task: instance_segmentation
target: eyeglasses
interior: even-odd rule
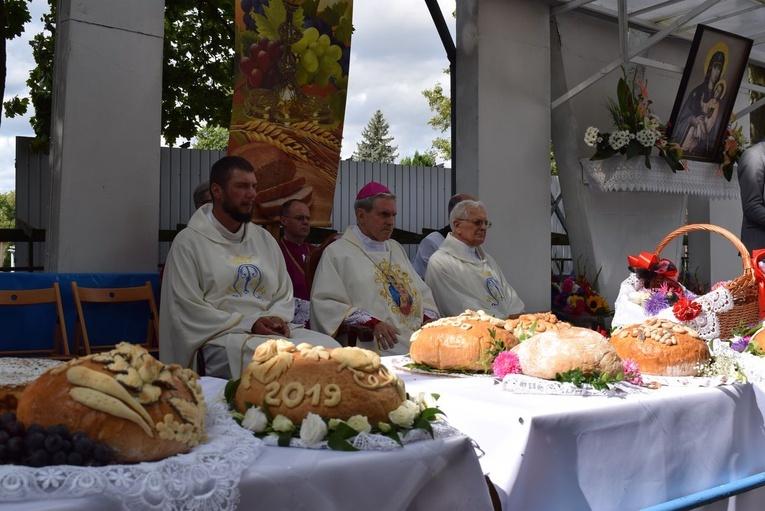
[[[283,218],[287,218],[294,219],[300,222],[310,222],[312,217],[308,216],[293,216],[295,217],[287,216],[283,216]]]
[[[466,219],[462,220],[462,221],[470,223],[474,225],[478,228],[480,228],[485,225],[487,229],[488,229],[492,227],[492,222],[487,220],[473,219],[474,220]]]

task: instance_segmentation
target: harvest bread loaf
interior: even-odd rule
[[[114,350],[72,360],[48,371],[28,386],[20,399],[17,411],[18,420],[28,426],[35,423],[45,426],[63,424],[71,431],[83,431],[95,442],[104,443],[112,449],[115,462],[154,461],[187,451],[205,439],[205,402],[195,373],[176,365],[164,365],[153,357],[142,347],[122,342]]]
[[[549,331],[554,331],[573,327],[570,323],[559,321],[557,317],[551,312],[532,313],[522,314],[516,318],[506,320],[506,329],[510,330],[518,337],[522,339],[529,337],[534,334]]]
[[[53,359],[2,357],[0,360],[0,414],[16,411],[19,399],[27,385],[49,369],[63,362]]]
[[[281,197],[273,200],[257,204],[259,211],[266,217],[273,217],[278,215],[283,204],[290,200],[299,200],[310,206],[313,201],[313,186],[304,186],[293,193]],[[261,195],[259,191],[257,195]]]
[[[328,418],[346,420],[355,415],[365,415],[371,425],[388,419],[388,413],[398,408],[406,398],[403,381],[381,364],[380,356],[371,351],[353,347],[328,349],[304,343],[297,346],[284,339],[272,339],[258,346],[253,356],[253,360],[244,370],[235,397],[235,405],[238,411],[244,413],[250,404],[267,408],[272,417],[282,414],[296,424],[300,424],[309,412]]]
[[[526,375],[550,380],[555,379],[556,374],[579,369],[587,376],[595,373],[615,375],[622,372],[622,361],[616,352],[602,335],[592,330],[578,327],[572,327],[557,331],[548,331],[534,335],[511,350],[518,355],[521,371]]]
[[[622,359],[631,359],[636,362],[641,373],[666,376],[698,376],[701,366],[710,360],[710,353],[707,345],[695,330],[686,326],[666,320],[651,318],[640,324],[625,327],[611,337],[611,344]]]
[[[254,168],[257,180],[258,192],[286,183],[294,179],[298,169],[288,155],[273,145],[261,142],[253,142],[239,146],[232,151],[229,155],[243,157],[251,163]]]
[[[502,350],[510,349],[520,342],[508,327],[508,322],[488,315],[482,311],[475,312],[468,310],[458,316],[442,318],[427,324],[411,336],[410,356],[414,362],[443,370],[457,370],[480,371],[490,368],[495,356],[492,351],[497,343],[504,343]]]

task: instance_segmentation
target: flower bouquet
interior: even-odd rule
[[[723,160],[720,166],[720,170],[723,174],[726,180],[730,181],[732,177],[733,165],[738,162],[744,151],[749,145],[749,140],[743,136],[743,127],[734,123],[732,117],[731,122],[726,129],[722,152],[723,154]]]
[[[651,168],[650,157],[654,146],[673,172],[686,169],[686,164],[682,161],[683,151],[679,144],[669,141],[667,137],[667,125],[661,123],[659,118],[651,110],[652,101],[648,99],[647,84],[638,79],[634,71],[630,80],[626,71],[622,67],[623,75],[617,85],[617,102],[610,98],[606,106],[613,121],[614,130],[610,132],[601,132],[595,127],[589,126],[585,133],[584,140],[588,146],[596,147],[596,151],[590,160],[602,160],[618,154],[624,155],[627,159],[640,155],[644,155],[646,167]],[[743,135],[743,128],[734,123],[733,117],[727,128],[721,152],[720,172],[728,182],[732,177],[733,165],[737,162],[750,143]]]
[[[591,283],[586,275],[587,271],[586,262],[583,269],[579,270],[579,263],[577,260],[577,268],[571,275],[563,276],[551,275],[552,291],[552,310],[556,313],[561,313],[566,316],[577,316],[588,315],[604,317],[610,316],[612,312],[607,301],[596,291],[600,270]]]
[[[682,157],[682,150],[678,144],[668,142],[666,135],[666,125],[661,124],[660,119],[651,110],[652,101],[648,99],[647,84],[638,79],[634,71],[630,80],[622,67],[623,75],[617,83],[617,102],[610,98],[606,106],[613,122],[614,128],[612,132],[601,132],[595,127],[588,127],[584,139],[587,145],[596,147],[596,151],[590,160],[601,160],[620,154],[625,155],[627,159],[640,155],[644,155],[646,167],[651,168],[649,157],[654,146],[673,171],[685,169],[680,161]]]

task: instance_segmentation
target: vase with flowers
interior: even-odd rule
[[[651,168],[650,157],[655,147],[673,172],[687,169],[683,156],[683,151],[679,144],[669,141],[667,134],[667,125],[661,123],[660,119],[652,110],[652,101],[648,98],[647,83],[639,80],[635,69],[630,76],[622,67],[623,76],[617,82],[617,100],[610,98],[606,105],[614,126],[612,132],[601,132],[598,128],[591,126],[587,128],[584,138],[585,144],[596,148],[595,153],[589,160],[603,160],[619,154],[623,155],[628,159],[638,156],[644,156],[646,168]],[[739,159],[749,142],[743,135],[743,128],[734,123],[732,118],[727,130],[721,152],[720,172],[729,182],[732,177],[733,166]]]
[[[645,165],[651,169],[650,156],[654,146],[673,171],[684,169],[681,162],[682,150],[678,144],[667,142],[666,127],[652,111],[652,102],[648,97],[647,84],[638,79],[636,69],[629,78],[626,70],[622,68],[623,75],[617,83],[617,100],[609,99],[606,105],[615,129],[610,132],[601,132],[595,127],[590,126],[585,133],[585,142],[590,146],[596,147],[596,151],[590,160],[602,160],[621,153],[628,159],[640,155],[645,156]]]

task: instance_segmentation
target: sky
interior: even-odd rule
[[[431,147],[432,140],[438,136],[447,137],[430,127],[427,122],[433,115],[422,92],[438,83],[442,85],[445,94],[449,93],[449,77],[443,72],[448,66],[448,59],[424,0],[388,0],[384,4],[376,0],[354,0],[354,33],[352,37],[350,72],[341,158],[346,160],[355,151],[363,130],[376,110],[380,110],[390,127],[389,135],[395,139],[390,143],[397,147],[398,161],[407,156],[413,156],[415,151],[423,153]],[[7,48],[7,76],[4,101],[14,96],[28,97],[29,93],[26,83],[30,70],[35,66],[29,41],[42,30],[41,14],[47,9],[47,0],[30,0],[31,20],[22,36],[9,42]],[[22,118],[3,118],[0,127],[0,194],[15,189],[15,136],[34,136],[29,121],[30,113]],[[457,0],[438,0],[445,19],[455,40],[455,20],[452,16]]]

